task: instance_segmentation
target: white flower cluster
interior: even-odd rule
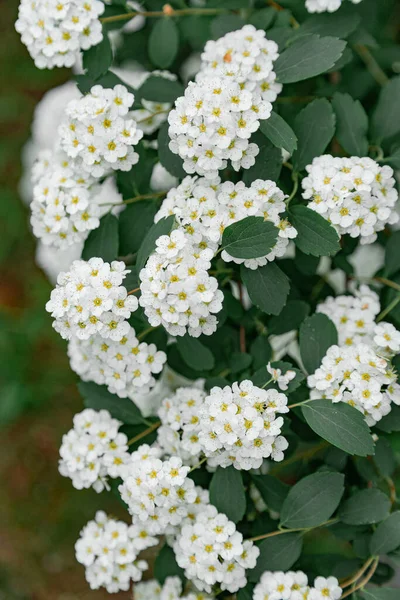
[[[400,219],[394,207],[398,197],[392,168],[388,166],[381,166],[371,158],[365,157],[361,158],[357,157],[343,158],[324,155],[316,158],[306,168],[309,175],[302,180],[303,192],[303,198],[310,200],[308,207],[320,214],[332,224],[340,235],[349,234],[352,238],[360,237],[361,244],[370,244],[376,240],[378,232],[383,230],[386,224],[394,224]]]
[[[183,387],[176,390],[174,395],[164,399],[158,413],[161,422],[161,426],[158,430],[158,437],[157,442],[165,454],[171,456],[178,456],[187,464],[193,465],[198,462],[200,453],[202,449],[199,438],[200,426],[199,412],[204,402],[206,396],[205,392],[199,389],[190,387]]]
[[[104,338],[119,341],[128,333],[130,326],[127,320],[138,307],[138,300],[132,295],[128,295],[126,288],[121,285],[126,276],[130,271],[125,269],[125,263],[114,261],[110,264],[99,258],[92,258],[88,261],[78,260],[73,262],[69,272],[62,272],[58,275],[56,288],[52,290],[50,299],[46,305],[46,309],[54,317],[53,328],[65,339],[71,339],[74,335],[80,339],[88,339],[95,334],[99,334]]]
[[[83,242],[90,231],[98,227],[104,210],[97,202],[97,196],[100,191],[100,185],[93,185],[93,179],[87,174],[82,175],[81,171],[76,170],[68,157],[62,152],[54,152],[50,150],[42,150],[39,155],[37,161],[32,170],[33,198],[31,205],[31,222],[34,235],[45,243],[61,249],[65,249],[76,243]]]
[[[130,114],[135,120],[139,128],[146,134],[150,135],[160,128],[160,127],[167,119],[168,114],[172,107],[172,103],[168,102],[158,102],[141,98],[140,102],[143,107],[130,112]],[[151,76],[165,79],[171,81],[177,81],[177,76],[169,71],[162,71],[156,70],[148,73],[142,84]]]
[[[234,468],[247,470],[259,468],[266,457],[276,461],[281,461],[284,457],[283,451],[287,449],[288,443],[284,437],[280,435],[283,424],[283,417],[276,417],[277,413],[288,413],[287,396],[273,389],[265,390],[255,386],[249,379],[223,388],[217,387],[212,388],[200,410],[200,431],[199,438],[205,455],[209,458],[208,462],[209,466],[219,466],[226,467],[233,464]]]
[[[316,370],[314,374],[309,376],[307,381],[311,391],[310,397],[314,399],[321,398],[327,398],[335,402],[345,402],[363,413],[368,425],[373,425],[390,412],[392,401],[400,405],[400,385],[396,383],[397,375],[386,360],[377,355],[375,351],[367,345],[361,343],[356,345],[348,347],[331,346],[322,361],[321,367]]]
[[[259,549],[250,541],[244,541],[241,533],[237,531],[234,523],[228,520],[226,515],[219,513],[214,506],[208,505],[198,514],[193,522],[184,525],[178,535],[174,544],[174,551],[178,565],[185,570],[186,577],[191,580],[198,589],[210,593],[213,585],[218,583],[221,590],[227,590],[232,594],[247,584],[245,569],[254,568],[259,554]]]
[[[170,532],[175,527],[180,526],[183,520],[188,517],[189,507],[194,504],[198,495],[193,481],[187,477],[190,467],[182,465],[182,460],[177,457],[172,457],[167,460],[161,460],[162,453],[159,448],[143,445],[130,455],[130,460],[122,474],[123,483],[118,487],[122,498],[126,503],[135,522],[145,523],[152,535],[158,535]]]
[[[341,7],[343,0],[306,0],[305,5],[308,12],[312,13],[335,12]],[[358,4],[363,0],[349,0],[354,4]]]
[[[99,493],[107,486],[107,476],[114,478],[121,476],[123,465],[128,462],[129,457],[126,434],[117,432],[122,423],[112,418],[108,410],[95,411],[91,409],[86,409],[74,416],[73,422],[74,426],[68,433],[63,436],[60,451],[59,473],[65,477],[69,477],[76,489],[93,488]]]
[[[279,230],[277,242],[268,255],[252,259],[241,259],[233,257],[224,249],[221,256],[227,262],[233,261],[238,264],[244,263],[247,268],[255,269],[281,256],[285,253],[290,238],[296,237],[298,231],[281,215],[286,209],[284,194],[272,180],[256,180],[247,188],[243,182],[235,184],[229,182],[221,183],[218,177],[213,182],[204,178],[186,177],[179,186],[170,190],[155,217],[156,222],[162,218],[174,214],[181,227],[195,240],[205,239],[211,244],[220,244],[224,230],[228,226],[249,216],[260,216],[274,224]]]
[[[182,336],[187,332],[194,338],[202,334],[211,335],[217,329],[217,318],[213,315],[222,309],[223,294],[218,288],[217,279],[209,275],[207,271],[211,265],[211,260],[215,253],[217,246],[200,239],[192,240],[189,234],[177,229],[169,235],[163,235],[157,239],[155,252],[150,255],[145,267],[140,271],[141,289],[140,303],[151,326],[162,325],[170,335]]]
[[[66,109],[67,120],[59,126],[60,143],[61,147],[74,162],[77,168],[96,177],[102,177],[116,170],[129,171],[139,160],[138,154],[134,151],[134,147],[143,136],[143,131],[137,127],[136,121],[127,115],[134,101],[134,95],[128,92],[127,88],[122,85],[116,85],[113,89],[103,88],[100,84],[92,87],[90,93],[77,100],[71,100]]]
[[[81,50],[86,50],[97,44],[103,39],[102,28],[99,16],[103,13],[105,8],[104,3],[98,0],[51,0],[21,0],[19,7],[18,19],[15,25],[17,32],[21,34],[21,40],[26,45],[31,56],[39,69],[58,67],[72,67],[75,63]]]
[[[273,71],[273,63],[278,56],[278,48],[275,42],[266,40],[264,31],[258,30],[251,25],[246,25],[240,30],[229,33],[216,41],[207,42],[202,58],[202,67],[195,82],[190,82],[183,96],[177,99],[175,107],[168,116],[170,142],[169,146],[172,152],[180,155],[184,162],[183,167],[188,174],[196,173],[212,179],[217,176],[219,170],[225,168],[229,159],[235,170],[252,167],[259,150],[257,145],[249,142],[249,137],[260,127],[260,121],[269,118],[272,110],[271,102],[275,100],[282,87],[275,83],[275,75]]]
[[[326,314],[335,325],[338,332],[339,344],[349,346],[361,343],[369,345],[379,354],[389,358],[400,352],[400,333],[392,324],[384,322],[376,323],[375,320],[381,309],[378,295],[366,285],[361,285],[359,289],[354,291],[354,295],[342,295],[335,297],[329,297],[323,302],[317,306],[317,311]]]
[[[340,588],[338,580],[334,577],[317,577],[312,587],[308,585],[308,579],[306,574],[301,571],[291,571],[285,572],[279,571],[273,572],[265,571],[261,577],[259,583],[255,586],[253,594],[253,600],[303,600],[307,597],[307,600],[340,600],[342,593],[342,589]]]
[[[179,577],[176,576],[172,577],[167,577],[162,587],[156,580],[152,580],[135,585],[134,590],[134,600],[213,600],[214,596],[206,595],[202,593],[192,592],[182,595],[182,583]]]
[[[159,374],[162,370],[167,358],[165,353],[157,350],[156,345],[138,341],[134,330],[131,326],[127,333],[118,341],[103,338],[98,333],[87,340],[83,340],[73,337],[70,341],[68,347],[68,353],[72,370],[78,374],[83,381],[92,381],[99,385],[105,384],[110,392],[122,398],[129,398],[134,401],[138,394],[143,395],[149,393],[156,383],[153,374]]]
[[[79,563],[85,566],[86,579],[93,590],[103,587],[110,593],[129,590],[132,581],[136,582],[141,580],[142,574],[148,567],[147,561],[136,559],[142,550],[158,544],[158,540],[150,536],[146,529],[133,525],[129,526],[123,522],[109,517],[103,511],[97,511],[94,520],[88,522],[81,532],[80,537],[75,545],[76,558]]]

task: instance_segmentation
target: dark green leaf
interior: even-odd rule
[[[400,270],[400,231],[393,232],[386,245],[385,252],[385,273],[386,277],[390,277],[396,273]]]
[[[326,219],[316,212],[302,205],[291,206],[290,213],[289,212],[291,224],[297,229],[298,235],[294,240],[296,245],[303,253],[317,257],[324,256],[331,256],[340,250],[339,236],[334,228]]]
[[[371,553],[373,556],[386,554],[394,550],[400,546],[400,511],[392,513],[385,521],[382,521],[374,532],[370,544],[370,549]]]
[[[263,8],[259,10],[254,11],[249,17],[248,22],[253,25],[258,29],[266,30],[272,23],[276,16],[276,10],[272,7],[266,7],[268,8]]]
[[[337,13],[321,14],[315,14],[305,20],[298,29],[296,33],[301,35],[308,34],[317,34],[323,36],[332,36],[344,39],[357,28],[360,22],[360,16],[356,13],[349,14],[346,12],[338,11]]]
[[[160,162],[170,174],[180,179],[184,178],[187,175],[182,166],[182,159],[176,154],[172,153],[169,147],[170,139],[168,133],[168,123],[164,123],[159,130],[158,139],[158,154]]]
[[[83,52],[83,66],[88,77],[94,80],[97,80],[106,74],[113,61],[113,56],[110,42],[107,33],[103,31],[103,38],[101,42],[95,46],[93,46]]]
[[[179,32],[175,22],[172,18],[165,17],[156,20],[149,37],[148,44],[148,51],[151,62],[156,66],[164,69],[170,66],[174,60],[177,54],[179,45]]]
[[[226,251],[232,256],[236,258],[248,259],[266,256],[276,244],[279,231],[270,221],[265,221],[263,217],[249,216],[229,226],[224,230],[222,238],[222,249]]]
[[[313,431],[333,445],[352,455],[363,456],[374,455],[374,443],[369,428],[364,419],[364,416],[356,409],[343,402],[333,403],[329,400],[315,400],[302,407],[303,416]]]
[[[232,466],[226,468],[218,467],[212,478],[209,489],[210,493],[210,502],[217,508],[219,512],[224,513],[229,519],[235,523],[239,522],[244,516],[246,509],[246,501],[244,488],[241,471],[236,469]]]
[[[289,485],[270,475],[267,474],[263,475],[252,475],[252,479],[268,508],[275,511],[280,512],[282,508],[282,505],[288,494],[290,489]]]
[[[400,103],[398,100],[400,96],[400,75],[389,81],[381,90],[378,103],[372,117],[371,131],[372,137],[374,141],[381,141],[386,139],[392,137],[400,131]]]
[[[117,419],[128,425],[135,425],[142,424],[144,420],[137,406],[130,399],[121,398],[109,392],[105,386],[100,386],[92,382],[79,382],[78,387],[80,393],[84,399],[84,404],[86,408],[91,408],[95,410],[105,410],[109,411],[112,417]]]
[[[293,155],[293,165],[296,171],[301,171],[317,156],[322,155],[333,137],[335,132],[335,116],[331,105],[327,99],[316,99],[305,107],[297,116],[292,127],[298,139],[297,149]]]
[[[280,524],[290,528],[304,528],[315,527],[328,520],[332,515],[338,506],[344,491],[344,475],[337,473],[325,472],[321,472],[307,476],[302,479],[291,488],[282,506],[280,517]]]
[[[169,235],[171,232],[175,222],[175,215],[170,215],[169,217],[162,219],[153,225],[148,232],[141,245],[138,254],[136,266],[139,274],[140,271],[145,265],[149,256],[154,250],[156,246],[156,240],[163,235]]]
[[[250,352],[253,357],[253,368],[258,369],[263,366],[265,367],[270,360],[272,356],[272,349],[267,337],[262,335],[259,335],[252,344],[250,348]]]
[[[384,477],[390,477],[393,473],[396,467],[396,459],[392,448],[388,440],[384,437],[380,437],[377,441],[375,445],[375,454],[373,459],[379,473]]]
[[[274,262],[254,270],[248,269],[241,265],[241,278],[246,287],[252,302],[266,314],[278,315],[285,306],[290,287],[289,280]]]
[[[201,15],[189,15],[182,19],[181,19],[179,24],[181,29],[182,34],[185,39],[195,51],[203,51],[205,45],[211,36],[210,29],[211,31],[211,24],[213,17],[200,14]]]
[[[227,33],[240,29],[245,25],[245,22],[240,16],[232,14],[226,14],[215,17],[211,24],[211,32],[214,39],[217,39],[223,36]]]
[[[392,168],[397,170],[400,169],[400,148],[395,149],[389,153],[391,155],[387,157],[385,157],[384,162],[389,164]]]
[[[249,583],[245,586],[245,587],[239,590],[236,594],[236,596],[237,600],[253,600],[253,591],[255,586],[253,584]]]
[[[118,220],[113,214],[107,214],[100,219],[100,224],[98,228],[91,231],[85,242],[82,254],[82,259],[87,260],[93,257],[97,257],[101,258],[106,262],[111,262],[117,258],[119,245],[118,232]]]
[[[158,209],[157,203],[147,200],[143,200],[127,206],[125,210],[119,216],[119,253],[124,256],[138,251],[144,239],[154,222],[154,217]]]
[[[377,523],[386,518],[389,514],[391,505],[388,496],[378,489],[365,489],[356,493],[347,500],[341,507],[339,513],[339,517],[342,522],[351,525],[361,525]]]
[[[285,50],[279,56],[274,65],[274,69],[277,75],[277,80],[281,83],[291,83],[305,80],[325,72],[332,67],[342,54],[346,46],[346,42],[342,40],[332,37],[321,37],[315,34],[309,34],[295,41]]]
[[[352,156],[364,156],[368,154],[368,141],[367,137],[368,127],[368,118],[364,109],[359,100],[354,100],[349,94],[335,93],[332,100],[332,104],[336,115],[336,136],[343,149]]]
[[[248,368],[252,362],[252,357],[250,354],[237,352],[239,353],[233,353],[231,357],[229,362],[229,366],[231,373],[237,373],[242,371]]]
[[[260,555],[257,561],[256,567],[248,572],[248,577],[251,582],[257,583],[265,570],[274,571],[281,570],[285,571],[290,569],[300,556],[302,549],[302,535],[295,533],[288,533],[275,536],[265,539],[260,545]]]
[[[268,140],[264,137],[266,144],[260,147],[260,151],[253,166],[248,169],[244,170],[242,178],[243,182],[248,186],[257,179],[277,181],[281,171],[283,159],[281,151],[277,148]]]
[[[273,111],[272,112],[269,118],[261,121],[260,129],[265,136],[278,148],[282,148],[291,154],[292,154],[297,147],[297,138],[292,129],[283,118]]]
[[[336,328],[332,321],[324,314],[317,313],[305,319],[300,328],[299,340],[300,342],[300,352],[303,364],[307,372],[310,374],[314,373],[321,365],[323,359],[328,349],[333,345],[337,345],[338,341],[338,336]]]
[[[288,388],[285,393],[288,394],[292,392],[298,388],[300,384],[305,378],[304,374],[298,369],[293,367],[290,363],[282,361],[275,361],[271,363],[272,368],[280,369],[285,374],[287,370],[291,370],[295,372],[295,378],[290,381]],[[271,374],[266,370],[266,364],[263,366],[252,375],[251,379],[254,384],[265,389],[276,388],[276,384],[273,382],[268,383],[271,379]]]
[[[399,600],[399,588],[375,588],[362,591],[362,599],[367,600]]]
[[[391,412],[387,415],[382,418],[376,425],[378,429],[387,433],[396,432],[400,431],[400,406],[393,405],[392,402]]]
[[[137,95],[141,98],[159,103],[174,103],[177,98],[183,95],[184,89],[180,82],[171,80],[160,76],[153,75],[148,78],[138,90]]]
[[[308,315],[311,307],[305,302],[296,300],[294,301],[289,301],[279,315],[270,319],[268,329],[271,334],[279,335],[297,329]]]
[[[179,353],[186,364],[193,369],[197,371],[206,371],[210,370],[214,367],[215,361],[212,352],[197,339],[187,334],[186,335],[177,337],[177,345]]]
[[[159,552],[155,560],[154,567],[154,576],[161,585],[163,585],[168,577],[178,576],[183,582],[185,579],[183,570],[177,563],[173,549],[169,545],[165,544],[164,545]]]

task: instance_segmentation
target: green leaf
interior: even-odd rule
[[[297,30],[296,34],[318,34],[322,36],[332,36],[344,39],[356,29],[360,22],[360,16],[356,13],[349,14],[346,12],[338,11],[337,13],[327,14],[319,14],[313,15],[305,20]]]
[[[316,212],[302,205],[296,205],[290,208],[289,215],[291,223],[297,230],[298,234],[294,240],[297,247],[305,254],[317,257],[324,256],[331,256],[340,250],[340,240],[338,234],[332,225],[322,216]]]
[[[334,135],[335,131],[335,115],[329,101],[323,98],[315,100],[306,106],[297,116],[293,125],[293,129],[298,140],[298,146],[292,158],[294,168],[297,172],[303,170],[315,157],[323,154]]]
[[[97,257],[102,258],[105,262],[110,262],[116,259],[118,255],[119,242],[118,233],[118,220],[113,214],[107,214],[100,219],[100,224],[98,228],[91,231],[85,242],[82,254],[82,259],[87,260],[93,257]]]
[[[393,405],[392,402],[391,411],[389,414],[385,416],[376,424],[376,428],[387,433],[398,432],[400,431],[400,406]]]
[[[365,489],[358,492],[351,496],[341,507],[339,513],[339,517],[342,522],[351,525],[362,525],[378,523],[384,519],[389,515],[391,504],[388,496],[378,489],[371,489]]]
[[[187,175],[182,166],[183,162],[181,158],[176,154],[172,153],[169,147],[170,139],[168,133],[168,123],[164,123],[161,127],[158,134],[158,151],[159,161],[170,174],[180,179],[184,178]]]
[[[269,221],[265,221],[263,217],[250,216],[234,223],[226,228],[223,233],[222,240],[222,248],[232,256],[236,258],[249,259],[266,256],[275,245],[278,237],[279,230]]]
[[[328,349],[333,345],[337,345],[338,341],[338,336],[336,328],[332,321],[324,313],[317,313],[305,319],[300,328],[299,338],[300,346],[300,352],[303,364],[307,372],[311,374],[315,372],[321,365],[323,359]]]
[[[390,156],[386,157],[385,156],[384,162],[389,164],[392,168],[396,170],[400,169],[400,147],[395,149],[390,152]]]
[[[335,93],[332,100],[332,104],[336,115],[336,136],[343,149],[349,154],[353,156],[364,156],[368,154],[368,141],[367,137],[368,127],[368,118],[364,109],[359,100],[354,100],[349,94]]]
[[[296,300],[294,301],[289,301],[279,315],[270,319],[268,327],[270,334],[279,335],[297,329],[308,315],[311,307],[305,302]]]
[[[270,360],[272,356],[272,348],[269,341],[267,337],[262,335],[259,335],[252,344],[250,348],[250,352],[253,357],[253,368],[256,370],[263,366],[265,367]]]
[[[175,22],[172,18],[165,17],[163,18],[157,19],[151,31],[148,42],[148,51],[151,62],[156,66],[162,69],[169,67],[173,62],[177,54],[179,45],[179,32]]]
[[[325,472],[321,472],[307,476],[302,479],[291,488],[282,506],[280,517],[280,524],[290,528],[304,528],[315,527],[328,520],[332,515],[338,506],[344,491],[344,475],[337,473]]]
[[[252,479],[268,508],[275,511],[280,512],[283,504],[288,494],[290,489],[289,485],[270,475],[266,474],[264,475],[252,475]]]
[[[389,81],[381,90],[377,105],[372,117],[371,129],[371,133],[373,140],[379,142],[391,137],[400,132],[400,104],[398,100],[400,96],[400,75]]]
[[[174,103],[177,98],[183,95],[184,91],[183,85],[180,82],[171,80],[160,76],[152,75],[145,80],[145,81],[137,91],[137,96],[141,98],[159,103]]]
[[[146,200],[142,200],[127,206],[125,210],[119,215],[119,251],[120,255],[124,256],[138,251],[144,239],[154,222],[154,217],[158,209],[157,203]]]
[[[120,398],[114,394],[109,393],[105,386],[100,386],[92,382],[79,382],[78,387],[80,393],[84,399],[84,404],[85,408],[90,408],[96,410],[105,410],[109,411],[112,417],[119,420],[128,425],[137,425],[145,422],[137,406],[131,400],[124,398]]]
[[[184,336],[179,336],[177,339],[177,344],[178,350],[184,362],[190,367],[196,371],[206,371],[210,370],[214,367],[215,361],[212,352],[197,339],[187,334]]]
[[[372,536],[370,543],[370,550],[372,555],[376,556],[386,554],[394,550],[400,546],[400,511],[396,511],[389,516],[385,521],[378,525]]]
[[[282,148],[291,154],[292,154],[297,147],[297,138],[291,127],[286,122],[283,118],[273,111],[272,112],[269,118],[261,121],[260,130],[272,143],[272,144],[278,148]]]
[[[280,55],[274,64],[274,69],[277,76],[277,80],[281,83],[292,83],[308,79],[325,72],[332,67],[342,54],[346,46],[346,42],[342,40],[332,37],[321,37],[316,34],[309,34],[295,41],[285,50]]]
[[[242,265],[240,271],[242,280],[246,287],[252,302],[261,310],[267,314],[278,315],[286,303],[290,288],[289,280],[274,262],[254,270],[248,269]]]
[[[226,468],[218,467],[212,478],[209,489],[210,493],[210,502],[217,508],[219,512],[224,513],[233,523],[238,523],[244,516],[246,509],[246,500],[241,471],[236,469],[232,466]]]
[[[242,371],[248,368],[252,362],[253,358],[249,353],[245,353],[236,352],[231,355],[229,362],[229,366],[231,373],[237,373]]]
[[[302,550],[303,540],[302,535],[295,533],[286,533],[265,539],[259,546],[260,551],[260,555],[257,561],[256,567],[248,572],[248,579],[252,582],[258,583],[259,580],[264,571],[276,571],[281,570],[285,571],[290,569],[300,556]]]
[[[178,576],[183,582],[185,579],[183,569],[177,564],[174,552],[172,548],[167,544],[164,545],[159,552],[155,560],[154,567],[154,576],[159,583],[163,585],[168,577]]]
[[[93,86],[99,84],[105,88],[113,88],[117,85],[123,85],[132,93],[136,92],[128,84],[112,72],[108,71],[105,75],[100,78],[96,80],[88,75],[76,75],[75,78],[78,88],[82,94],[87,94]]]
[[[362,590],[362,598],[366,600],[399,600],[399,588],[374,588],[372,589]]]
[[[224,14],[218,16],[214,18],[211,24],[211,31],[213,39],[217,39],[223,36],[227,33],[240,29],[245,25],[245,22],[240,16],[232,14]]]
[[[250,16],[248,22],[253,25],[258,29],[266,30],[272,23],[276,16],[276,11],[272,6],[267,8],[263,8],[259,10],[254,11]]]
[[[250,583],[248,583],[245,587],[239,590],[236,594],[236,596],[237,600],[253,600],[253,597],[254,585]]]
[[[87,76],[95,80],[97,80],[106,74],[113,61],[113,55],[111,45],[107,33],[103,30],[103,38],[100,43],[84,51],[82,59],[84,68]]]
[[[313,431],[333,445],[352,455],[363,456],[374,455],[374,443],[368,427],[361,412],[345,403],[341,402],[337,403],[333,403],[329,400],[315,400],[302,407],[302,412],[305,419]]]
[[[375,445],[375,454],[373,460],[379,473],[384,477],[390,477],[393,473],[396,468],[396,458],[389,440],[381,436],[377,441]]]
[[[260,147],[260,151],[256,158],[255,164],[250,168],[243,171],[242,180],[248,187],[257,179],[277,181],[279,178],[283,162],[281,150],[277,148],[268,140],[264,137],[266,143]]]
[[[400,231],[394,231],[391,235],[386,245],[385,252],[385,273],[386,277],[390,277],[396,273],[400,270],[400,254],[399,250],[400,246]]]
[[[170,215],[169,217],[162,219],[153,225],[152,226],[146,235],[141,245],[138,253],[136,266],[139,274],[140,271],[145,265],[149,256],[154,250],[156,246],[156,240],[163,235],[169,235],[173,228],[175,221],[175,215]]]

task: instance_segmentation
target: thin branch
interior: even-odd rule
[[[347,587],[353,584],[359,580],[375,559],[372,557],[370,558],[369,558],[355,574],[349,578],[346,579],[342,582],[340,584],[342,588]]]
[[[129,20],[137,16],[152,17],[175,17],[193,15],[199,15],[208,16],[232,12],[227,9],[217,8],[203,8],[173,9],[169,4],[165,4],[162,11],[132,11],[116,15],[100,18],[101,23],[111,23],[120,21]]]
[[[305,528],[283,529],[275,531],[265,534],[248,539],[253,542],[262,540],[268,538],[288,533],[299,532],[303,532],[305,533],[314,529],[317,529],[321,527],[328,526],[339,521],[335,518],[322,523],[315,527]]]
[[[129,446],[135,443],[141,439],[145,437],[160,427],[161,423],[160,421],[154,423],[149,427],[145,430],[136,436],[132,438],[128,441],[128,446]]]
[[[321,451],[326,449],[329,445],[329,442],[324,441],[319,444],[313,447],[298,453],[285,460],[281,462],[270,470],[270,474],[274,475],[283,469],[290,465],[302,460],[306,460],[310,458]]]
[[[382,86],[386,85],[389,79],[369,50],[366,46],[359,44],[355,44],[354,48],[358,54],[365,64],[368,70],[377,83]]]
[[[370,580],[374,574],[378,565],[379,561],[379,557],[375,558],[371,568],[368,574],[361,580],[360,580],[358,584],[347,591],[341,596],[341,600],[351,595],[356,591],[364,587]]]
[[[127,199],[121,202],[115,203],[100,203],[99,206],[121,206],[131,204],[141,200],[143,200],[161,197],[167,194],[169,192],[167,191],[159,191],[161,192],[157,192],[146,194],[142,194],[129,199]]]
[[[400,294],[398,294],[390,303],[378,316],[376,320],[376,322],[380,322],[381,321],[399,304],[400,300]]]
[[[140,290],[140,287],[138,287],[134,289],[130,291],[129,291],[127,295],[131,295],[135,293]]]

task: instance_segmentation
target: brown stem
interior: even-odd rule
[[[132,445],[133,444],[141,439],[145,437],[154,431],[159,427],[160,427],[161,423],[160,421],[154,423],[149,427],[145,430],[136,436],[132,438],[128,441],[128,446]]]
[[[355,574],[349,578],[343,580],[340,584],[342,588],[347,587],[351,585],[360,579],[360,578],[365,572],[367,570],[374,560],[373,556],[372,558],[369,558]]]
[[[130,291],[129,291],[127,295],[130,295],[135,293],[140,290],[140,287],[134,289]]]
[[[360,580],[358,584],[347,591],[341,596],[341,600],[351,595],[356,591],[364,587],[370,580],[375,572],[379,562],[379,557],[375,558],[371,568],[368,574],[361,580]]]
[[[387,76],[366,46],[359,44],[355,44],[354,48],[358,54],[365,64],[368,70],[377,83],[382,86],[386,85],[389,80]]]
[[[175,10],[170,5],[165,4],[162,11],[132,11],[116,15],[100,18],[101,23],[109,23],[132,19],[134,16],[155,17],[175,17],[191,15],[202,15],[207,16],[230,12],[228,9],[208,8],[210,9],[204,8],[205,9],[197,8],[179,9]]]
[[[141,200],[156,198],[166,195],[169,191],[161,191],[159,192],[150,193],[146,194],[142,194],[129,199],[127,199],[121,202],[115,203],[102,203],[98,205],[100,206],[121,206],[131,204]]]

